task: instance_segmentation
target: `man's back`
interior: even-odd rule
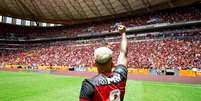
[[[114,73],[111,73],[113,64],[112,59],[112,50],[106,47],[101,47],[96,49],[94,53],[95,64],[97,68],[99,74],[93,78],[89,79],[85,79],[83,82],[80,94],[80,101],[123,101],[124,96],[127,77],[127,46],[126,27],[121,25],[120,25],[118,29],[120,33],[122,38],[120,46],[120,52],[119,54],[117,63],[118,65],[113,72]]]
[[[83,83],[80,96],[81,101],[123,101],[124,96],[125,92],[125,89],[127,77],[127,68],[122,65],[118,65],[114,71],[114,72],[106,76],[102,74],[100,74],[90,79],[85,79],[83,82]],[[87,99],[91,99],[92,100],[87,100]]]

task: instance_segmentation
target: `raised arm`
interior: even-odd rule
[[[121,40],[120,49],[120,53],[118,59],[118,65],[121,64],[125,66],[126,68],[127,66],[127,42],[126,31],[126,27],[122,25],[121,26],[120,25],[118,29],[121,35]]]

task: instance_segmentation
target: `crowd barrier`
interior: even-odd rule
[[[128,68],[128,73],[131,74],[139,74],[148,75],[149,74],[148,69],[138,69],[132,68]],[[98,72],[97,69],[98,68],[92,67],[91,68],[87,68],[87,72]]]
[[[93,67],[90,67],[85,70],[88,72],[96,72],[97,73],[98,72],[97,68]]]
[[[181,75],[179,76],[188,76],[195,77],[196,75],[196,73],[191,70],[180,70],[179,74]]]
[[[19,67],[24,68],[28,66],[26,65],[14,65],[10,64],[8,65],[4,65],[4,68],[7,69],[18,69]]]
[[[192,77],[201,76],[201,70],[200,72],[196,72],[191,70],[180,70],[180,74],[179,72],[180,76],[188,76]]]
[[[137,74],[148,75],[149,74],[149,70],[147,69],[142,69],[132,68],[128,68],[128,73],[131,74]]]
[[[63,71],[69,71],[69,70],[68,66],[37,66],[31,69],[44,70],[48,70]],[[136,74],[149,75],[149,69],[137,68],[128,68],[128,73],[131,74]],[[187,76],[192,77],[201,76],[201,71],[197,72],[190,70],[180,70],[179,73],[180,76]],[[2,66],[6,69],[29,69],[27,65],[14,65],[10,64],[8,65],[7,65]],[[96,67],[91,67],[84,69],[88,72],[95,72],[97,73],[98,71]]]
[[[128,68],[128,73],[131,74],[136,74],[149,75],[149,69],[145,69],[133,68]],[[179,73],[180,76],[185,76],[192,77],[201,76],[201,72],[195,72],[191,70],[180,70]],[[88,73],[89,72],[98,72],[97,69],[98,68],[93,67],[92,68],[88,68],[86,69]]]
[[[27,65],[4,65],[4,68],[7,69],[23,69],[21,70],[25,69],[31,69],[44,70],[51,70],[64,71],[68,71],[68,69],[69,71],[68,66],[36,66],[33,68],[34,67],[29,68],[29,66]]]
[[[36,67],[40,70],[50,70],[63,71],[68,71],[68,67],[66,66],[38,66]]]
[[[201,76],[201,70],[200,72],[196,72],[196,76]]]

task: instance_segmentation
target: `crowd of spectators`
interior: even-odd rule
[[[64,37],[76,37],[80,35],[94,33],[110,32],[114,30],[115,30],[116,26],[120,23],[129,27],[143,26],[143,25],[163,23],[170,23],[186,21],[201,20],[201,9],[198,4],[198,6],[193,6],[177,8],[168,9],[160,11],[156,11],[147,13],[130,16],[129,16],[122,18],[118,18],[111,20],[104,21],[93,23],[82,24],[70,26],[51,28],[30,28],[19,26],[0,24],[0,38],[15,39],[15,38],[20,39],[26,39],[45,38],[49,37],[47,38]]]
[[[197,68],[201,68],[201,40],[192,38],[193,39],[173,39],[175,38],[167,39],[155,39],[151,40],[147,39],[143,40],[135,40],[129,39],[128,48],[128,67],[135,68],[170,68],[168,67],[180,69]],[[28,49],[21,50],[15,51],[8,51],[8,50],[0,52],[0,63],[5,65],[6,64],[16,64],[34,66],[38,65],[49,66],[65,66],[74,67],[79,65],[92,67],[94,62],[93,59],[93,53],[94,49],[102,46],[106,46],[110,48],[114,51],[113,56],[115,64],[119,53],[119,40],[108,41],[108,44],[100,41],[92,41],[85,44],[70,44],[67,42],[59,42],[51,43],[44,44],[46,43],[40,44],[39,42],[38,46]],[[200,34],[199,35],[200,38]]]
[[[83,24],[72,26],[65,27],[47,28],[41,28],[37,27],[33,28],[30,28],[19,26],[0,24],[0,38],[13,39],[28,39],[58,37],[75,37],[81,34],[93,33],[107,31],[111,31],[115,29],[115,25],[120,22],[125,25],[129,27],[133,27],[156,23],[171,23],[184,21],[201,20],[201,11],[200,7],[186,7],[182,8],[175,8],[168,10],[159,11],[151,13],[121,18],[117,21],[106,21],[95,23]],[[0,50],[0,65],[10,64],[14,64],[34,66],[38,65],[49,66],[63,66],[63,65],[71,67],[82,65],[83,66],[94,66],[93,53],[94,49],[102,46],[106,46],[110,48],[114,51],[114,63],[116,63],[119,52],[119,39],[115,39],[111,41],[99,40],[95,40],[80,44],[76,42],[66,42],[44,43],[39,43],[38,45],[34,46],[34,44],[28,45],[30,48],[23,47],[25,48],[18,50]],[[141,41],[129,40],[128,49],[129,49],[128,56],[128,67],[135,68],[168,68],[168,67],[181,69],[196,68],[201,68],[201,40],[192,38],[187,40],[181,39],[173,39],[175,38],[168,39],[164,38],[160,39],[149,40],[148,34],[145,35],[145,40]],[[177,33],[179,37],[184,34],[195,35],[195,34],[200,36],[200,30],[194,32],[177,32],[161,33],[164,37]],[[15,48],[18,48],[18,46],[11,46]],[[139,37],[136,34],[135,37]]]

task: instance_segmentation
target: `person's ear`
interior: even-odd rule
[[[115,67],[114,63],[112,61],[112,68]]]
[[[97,67],[97,64],[95,63],[93,63],[93,67]]]

